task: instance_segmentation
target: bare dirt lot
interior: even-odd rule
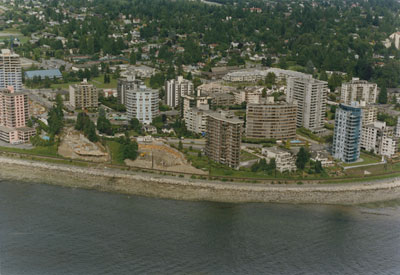
[[[134,161],[126,160],[126,164],[132,166],[146,168],[162,169],[163,170],[177,172],[193,173],[197,173],[208,174],[201,170],[195,168],[191,166],[185,158],[183,154],[177,150],[172,148],[164,144],[160,143],[158,144],[139,144],[139,154],[138,158]]]
[[[65,133],[62,137],[61,143],[58,149],[58,153],[63,156],[68,158],[85,160],[88,161],[101,162],[105,162],[109,160],[109,155],[106,149],[99,142],[95,143],[91,142],[81,133],[77,131],[72,128],[67,128]]]

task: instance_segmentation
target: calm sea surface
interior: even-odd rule
[[[229,204],[202,202],[188,202],[156,199],[105,193],[43,185],[4,182],[0,183],[0,274],[143,274],[358,274],[400,274],[400,202],[353,207],[318,206],[312,205],[245,204]]]

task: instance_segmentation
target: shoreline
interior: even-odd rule
[[[195,201],[208,201],[232,203],[266,202],[275,203],[304,204],[329,204],[350,205],[391,200],[400,198],[400,178],[392,178],[367,182],[352,183],[288,185],[254,184],[248,183],[205,181],[200,180],[168,177],[157,174],[134,172],[112,169],[84,168],[67,165],[45,163],[28,160],[0,157],[0,180],[12,180],[33,183],[42,183],[73,188],[91,189],[100,191],[169,199]]]

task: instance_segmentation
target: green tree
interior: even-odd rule
[[[382,104],[386,104],[388,100],[387,91],[386,87],[382,87],[379,93],[378,98],[378,103]]]
[[[274,73],[270,72],[269,72],[266,77],[265,79],[265,83],[267,84],[274,85],[276,84],[276,75]]]
[[[329,87],[331,91],[335,91],[336,88],[340,86],[341,86],[343,80],[341,76],[342,75],[336,74],[338,73],[333,73],[329,79],[328,82],[328,87]]]
[[[397,105],[397,99],[395,95],[393,95],[391,100],[391,104],[395,105],[396,103]]]
[[[110,121],[106,118],[106,114],[103,108],[100,108],[99,111],[99,115],[97,121],[97,129],[100,130],[98,131],[107,135],[113,135],[113,129]]]
[[[195,79],[194,77],[193,84],[195,89],[202,84],[201,80],[197,77]]]
[[[136,59],[137,61],[136,56],[136,55],[134,51],[131,51],[130,56],[130,63],[131,65],[135,65],[136,63]]]
[[[323,169],[321,161],[317,160],[315,163],[315,172],[318,173],[322,173],[323,171]]]
[[[97,142],[98,140],[98,135],[97,137],[95,126],[93,122],[92,122],[88,124],[88,128],[86,130],[86,134],[88,139],[92,142]]]
[[[63,117],[64,119],[63,110],[63,101],[61,95],[57,95],[56,98],[56,104],[50,110],[48,114],[48,118],[49,132],[54,135],[59,134],[64,125],[64,122]]]
[[[139,134],[141,134],[142,130],[142,127],[139,120],[136,118],[132,118],[129,122],[129,124],[130,128]]]
[[[305,167],[310,158],[310,155],[308,151],[303,147],[301,147],[297,155],[296,163],[296,167],[301,170],[303,170]]]
[[[123,150],[123,158],[126,159],[134,160],[137,158],[138,152],[138,145],[136,141],[132,141],[128,138],[125,139],[125,144],[122,145],[124,146],[121,146]]]

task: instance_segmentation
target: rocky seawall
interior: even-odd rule
[[[400,178],[394,178],[376,181],[358,183],[332,184],[288,185],[280,185],[218,182],[214,182],[190,179],[168,177],[163,175],[131,172],[104,168],[90,168],[46,163],[12,158],[0,157],[0,179],[22,181],[32,183],[43,183],[74,188],[92,189],[101,191],[182,200],[200,200],[235,203],[250,202],[302,203],[323,204],[345,204],[343,205],[366,203],[396,199],[400,198]]]

